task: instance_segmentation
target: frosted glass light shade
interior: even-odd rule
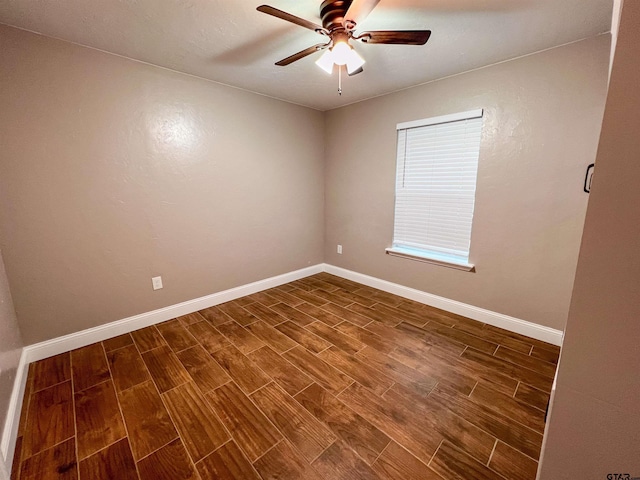
[[[315,63],[327,73],[332,74],[334,64],[341,66],[346,64],[347,72],[350,74],[354,72],[363,66],[365,61],[351,46],[344,42],[339,42],[330,49],[324,52],[324,53]]]
[[[334,64],[333,57],[331,50],[327,50],[315,63],[326,72],[329,74],[332,74]]]
[[[348,74],[351,74],[356,71],[364,65],[365,61],[352,47],[350,50],[349,57],[346,64]]]
[[[333,46],[331,50],[333,55],[333,59],[334,63],[341,66],[346,64],[351,57],[352,48],[345,42],[340,41]]]

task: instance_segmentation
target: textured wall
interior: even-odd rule
[[[558,371],[557,386],[548,423],[539,475],[542,480],[626,478],[640,477],[640,311],[640,187],[640,115],[640,58],[637,53],[640,42],[640,2],[626,1],[623,7],[591,194],[585,224],[564,344]]]
[[[1,135],[3,154],[0,164],[0,240],[25,343],[37,342],[323,261],[551,327],[564,329],[587,197],[580,189],[585,168],[594,158],[605,95],[609,36],[603,36],[363,102],[324,114],[177,73],[5,27],[0,27]],[[395,163],[395,123],[464,110],[486,108],[471,253],[478,273],[466,273],[384,255],[392,236]],[[166,288],[152,292],[150,277],[162,274]],[[344,245],[344,255],[335,255],[335,244]]]
[[[582,185],[586,166],[594,160],[606,93],[609,35],[598,37],[438,81],[328,112],[326,118],[326,145],[325,262],[480,307],[562,330],[566,321],[587,200]],[[470,256],[470,261],[476,265],[477,273],[469,273],[385,255],[385,248],[391,245],[393,229],[396,123],[469,110],[477,108],[485,109]],[[336,255],[336,244],[343,244],[344,254]]]
[[[27,345],[318,263],[323,258],[323,116],[319,112],[126,59],[6,27],[0,26],[0,145],[0,242],[23,337]],[[164,290],[152,291],[151,276],[163,275]]]

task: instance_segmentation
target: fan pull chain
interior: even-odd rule
[[[342,66],[339,65],[338,68],[339,76],[338,93],[340,97],[342,94],[342,87],[341,78]]]

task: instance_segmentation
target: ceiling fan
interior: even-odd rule
[[[379,44],[425,45],[431,34],[431,30],[415,30],[393,31],[388,30],[372,31],[367,31],[357,34],[355,32],[356,26],[373,10],[380,0],[324,0],[320,7],[320,16],[322,20],[322,26],[291,14],[267,5],[256,7],[259,11],[312,30],[321,35],[328,37],[328,42],[314,45],[274,63],[279,66],[285,66],[321,50],[327,51],[315,62],[328,73],[332,73],[334,64],[340,66],[345,65],[349,76],[354,75],[364,71],[362,67],[365,62],[349,44],[349,40],[358,40],[364,43]]]

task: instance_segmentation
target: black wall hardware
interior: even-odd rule
[[[585,177],[584,186],[583,188],[585,193],[590,193],[591,186],[593,175],[594,168],[595,164],[591,163],[587,168],[586,174]]]

